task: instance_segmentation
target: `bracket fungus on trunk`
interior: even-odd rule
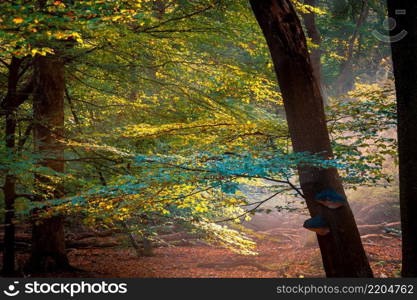
[[[309,219],[304,222],[303,227],[311,231],[315,232],[319,235],[326,235],[331,232],[330,231],[330,230],[327,223],[324,218],[319,215],[317,215]]]
[[[345,205],[347,201],[345,197],[342,195],[331,189],[326,189],[315,196],[315,200],[321,204],[331,209],[335,209]]]

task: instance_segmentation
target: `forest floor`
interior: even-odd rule
[[[71,264],[86,271],[90,277],[138,277],[171,278],[177,277],[184,278],[271,278],[302,277],[324,277],[320,255],[317,247],[300,248],[282,247],[271,241],[258,241],[258,256],[246,256],[237,254],[225,249],[208,246],[184,246],[159,248],[155,250],[155,256],[138,258],[133,250],[127,249],[94,249],[73,251],[70,255]],[[400,241],[395,238],[383,238],[369,243],[364,243],[371,262],[375,277],[399,277],[401,248]],[[82,273],[76,276],[84,276]]]
[[[71,265],[84,271],[61,273],[33,274],[32,277],[52,277],[139,278],[272,278],[299,277],[325,277],[315,234],[299,227],[305,216],[271,214],[255,216],[250,223],[244,224],[253,240],[256,241],[258,255],[245,256],[220,247],[208,245],[198,240],[184,238],[180,232],[167,235],[172,238],[181,235],[176,246],[155,248],[153,257],[139,257],[129,243],[126,234],[120,233],[107,235],[75,232],[68,235],[67,247]],[[401,264],[401,241],[399,231],[399,215],[394,204],[370,205],[356,209],[358,224],[364,246],[374,273],[375,277],[399,277]],[[30,226],[18,233],[21,248],[16,256],[19,269],[28,257],[30,241]],[[80,240],[74,236],[83,236]],[[2,253],[0,251],[0,266]]]
[[[69,258],[72,265],[85,271],[66,273],[50,273],[39,276],[46,277],[85,277],[108,278],[113,277],[140,278],[256,278],[317,277],[324,277],[319,250],[316,245],[299,247],[293,243],[282,243],[264,238],[257,240],[257,247],[258,255],[248,256],[237,254],[227,249],[205,245],[191,246],[162,247],[155,249],[155,255],[151,257],[137,257],[135,251],[128,247],[77,249],[70,251]],[[364,244],[373,269],[375,277],[398,277],[400,269],[401,247],[401,241],[395,237],[381,236],[364,241]],[[28,254],[19,254],[19,260],[25,260]]]

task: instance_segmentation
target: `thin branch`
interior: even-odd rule
[[[215,223],[221,223],[231,221],[242,218],[243,217],[255,211],[262,205],[268,201],[272,199],[279,194],[280,194],[280,192],[276,192],[278,193],[275,193],[271,196],[261,201],[253,208],[240,215],[236,217],[231,218],[218,221],[214,222]]]

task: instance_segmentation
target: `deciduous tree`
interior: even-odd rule
[[[417,61],[416,55],[417,49],[417,4],[415,1],[399,0],[388,0],[389,16],[396,21],[397,27],[391,32],[392,38],[391,46],[394,70],[397,100],[398,136],[399,169],[400,185],[400,203],[402,235],[402,276],[407,277],[417,277],[417,195],[416,191],[417,173]],[[397,41],[397,36],[402,31],[407,33],[403,38]],[[401,14],[404,10],[405,14]]]
[[[301,24],[290,0],[250,0],[252,9],[264,34],[269,47],[283,98],[293,148],[295,152],[307,152],[321,155],[325,160],[333,156],[328,132],[326,124],[322,98],[318,81],[314,75],[307,47],[306,40]],[[323,190],[330,189],[337,191],[340,195],[344,195],[344,190],[336,168],[321,168],[305,166],[299,166],[299,174],[300,182],[311,216],[321,215],[329,225],[330,233],[323,236],[317,236],[327,277],[372,277],[372,272],[367,259],[352,212],[348,204],[340,208],[332,210],[322,206],[315,201],[315,196]]]

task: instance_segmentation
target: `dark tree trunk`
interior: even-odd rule
[[[268,43],[283,97],[286,114],[294,151],[299,152],[320,153],[324,159],[332,157],[332,151],[326,124],[323,104],[319,84],[314,76],[306,43],[306,39],[299,20],[290,0],[249,0],[255,15]],[[320,205],[314,199],[315,195],[325,189],[331,188],[344,196],[344,190],[336,168],[323,169],[310,167],[299,167],[299,174],[300,182],[311,216],[320,215],[328,222],[330,229],[330,233],[324,236],[317,236],[327,277],[372,277],[372,271],[369,265],[352,212],[349,205],[333,210]]]
[[[14,246],[15,240],[15,227],[13,222],[15,215],[14,207],[16,191],[16,183],[15,176],[11,174],[6,174],[4,187],[5,215],[4,243],[3,262],[3,274],[7,276],[12,276],[15,271],[15,250]],[[15,154],[15,141],[16,119],[14,113],[8,113],[6,116],[6,148],[10,155]]]
[[[15,271],[15,249],[14,245],[15,241],[15,229],[13,221],[15,216],[14,206],[16,193],[16,180],[14,175],[10,173],[10,170],[7,170],[3,190],[4,190],[5,212],[5,217],[4,222],[5,226],[4,239],[3,264],[2,274],[6,276],[13,276]],[[13,57],[9,66],[8,85],[8,91],[6,96],[2,103],[1,107],[4,111],[6,121],[5,128],[5,143],[8,154],[13,157],[15,153],[16,111],[15,111],[20,104],[18,97],[17,87],[19,79],[19,68],[23,60]]]
[[[64,70],[64,65],[61,59],[57,56],[37,56],[34,61],[34,97],[33,101],[34,121],[33,132],[35,148],[35,152],[42,155],[42,160],[39,164],[61,173],[64,173],[64,163],[63,159],[64,145],[59,140],[63,138],[64,120],[64,95],[65,91]],[[65,269],[69,267],[68,260],[65,252],[64,233],[64,225],[62,216],[54,216],[49,218],[41,219],[36,218],[38,211],[34,215],[31,256],[27,265],[27,269],[32,272],[42,272],[57,269]],[[63,189],[61,184],[57,184],[52,182],[42,175],[37,175],[35,179],[38,183],[52,186],[52,191],[45,191],[39,186],[39,199],[55,198],[63,197]]]
[[[390,33],[394,36],[398,34],[403,30],[407,31],[407,35],[402,40],[391,43],[397,99],[398,125],[398,139],[400,190],[400,202],[402,234],[402,277],[417,277],[417,55],[417,2],[406,0],[388,0],[388,6],[389,16],[395,19],[397,23],[396,29]],[[396,10],[406,10],[406,15],[397,15]]]

